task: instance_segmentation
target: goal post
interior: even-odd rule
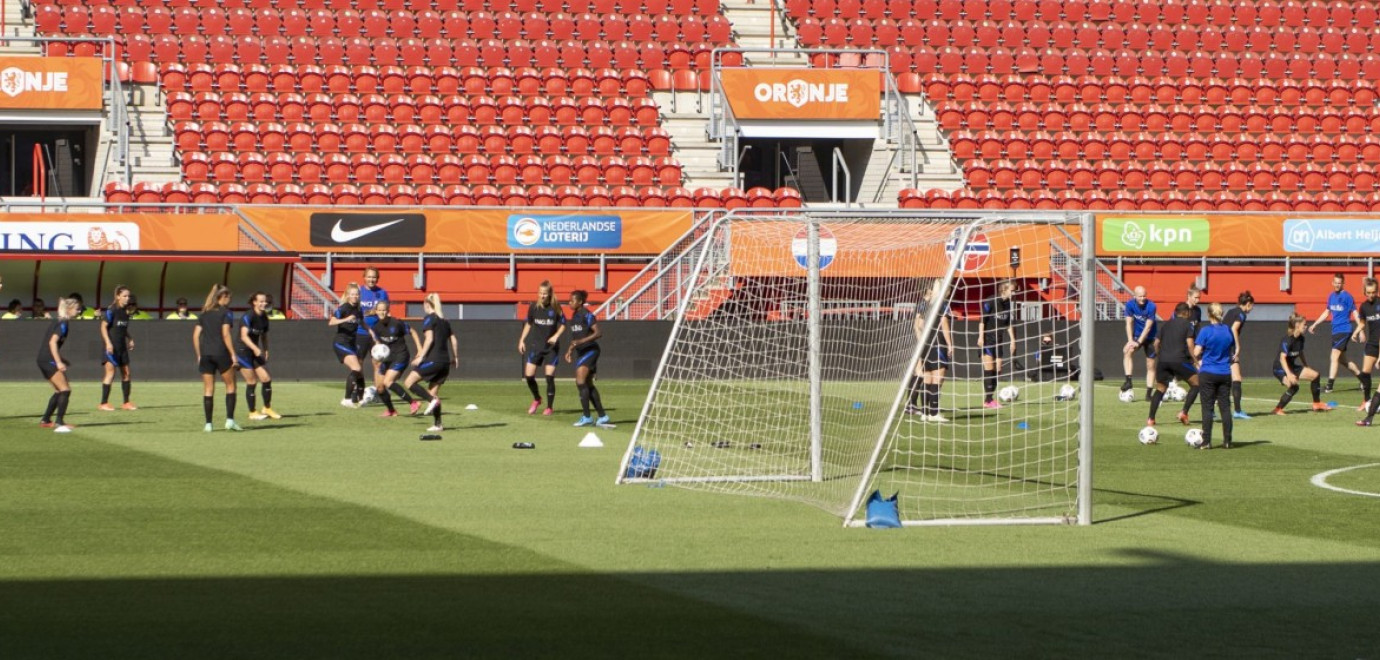
[[[831,512],[848,524],[860,524],[867,492],[897,493],[903,524],[1087,522],[1090,515],[1090,377],[1078,356],[1090,353],[1092,315],[1079,292],[1092,259],[1090,224],[1083,215],[792,211],[735,212],[713,222],[677,307],[675,322],[618,473],[619,483],[648,482],[801,501]]]

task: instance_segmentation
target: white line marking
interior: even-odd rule
[[[1352,490],[1339,487],[1327,483],[1327,479],[1334,475],[1353,470],[1380,466],[1380,463],[1372,463],[1340,468],[1324,472],[1316,475],[1311,478],[1311,483],[1318,487],[1342,493],[1371,497],[1380,497],[1380,493]]]

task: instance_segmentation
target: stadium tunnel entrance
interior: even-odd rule
[[[764,187],[770,189],[785,187],[797,189],[806,203],[822,203],[856,201],[873,151],[874,141],[870,139],[745,137],[739,139],[739,155],[738,170],[741,177],[740,188]],[[845,177],[843,168],[836,165],[836,151],[843,165],[851,176]]]
[[[84,197],[90,194],[93,169],[92,156],[96,151],[99,135],[99,124],[83,125],[24,124],[7,121],[0,124],[0,196],[9,197]]]

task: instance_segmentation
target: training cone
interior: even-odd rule
[[[471,404],[466,405],[465,410],[478,410],[478,406],[475,404],[471,403]]]
[[[601,448],[605,445],[602,442],[594,432],[588,432],[579,443],[578,447],[583,448]]]

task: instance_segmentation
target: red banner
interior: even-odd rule
[[[881,76],[878,70],[809,69],[746,69],[726,69],[721,72],[721,84],[735,118],[742,120],[880,120]]]
[[[661,254],[691,228],[692,213],[686,209],[649,211],[606,208],[565,211],[557,210],[457,209],[426,207],[391,210],[336,210],[303,208],[242,207],[241,212],[283,250],[305,253],[325,252],[498,254],[521,253],[554,253]]]
[[[9,213],[0,215],[0,250],[26,252],[108,251],[229,252],[238,250],[238,218],[231,214],[59,214]]]
[[[98,58],[58,57],[18,57],[0,56],[0,109],[19,109],[100,110],[103,106],[103,89],[102,60]]]

